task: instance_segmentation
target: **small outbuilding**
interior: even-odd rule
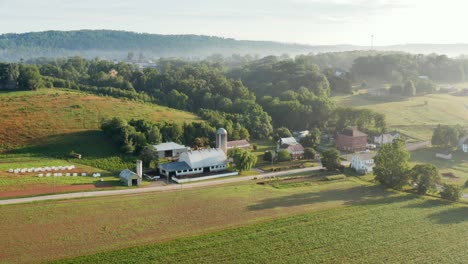
[[[247,140],[243,139],[245,140],[228,141],[227,144],[227,149],[232,149],[236,148],[245,149],[250,149],[251,147],[250,143]]]
[[[122,171],[121,171],[119,175],[120,180],[124,185],[129,186],[137,186],[141,185],[141,177],[136,173],[127,169],[126,169]]]
[[[437,152],[435,156],[438,158],[439,158],[443,159],[448,160],[452,159],[452,153],[448,151],[440,151],[442,152]]]

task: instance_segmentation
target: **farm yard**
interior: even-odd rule
[[[97,254],[59,262],[81,263],[112,262],[126,263],[147,262],[181,263],[186,262],[244,262],[248,259],[255,262],[285,261],[312,262],[331,260],[338,262],[361,262],[364,255],[369,262],[378,262],[384,259],[388,262],[417,261],[423,259],[435,262],[466,259],[467,206],[448,203],[409,194],[388,191],[379,186],[352,177],[345,180],[324,182],[291,188],[276,188],[251,182],[178,192],[147,194],[45,202],[39,207],[36,203],[5,206],[0,207],[0,212],[4,219],[4,227],[0,232],[3,242],[0,246],[0,258],[5,262],[24,263],[41,262],[92,254]]]
[[[363,94],[351,95],[334,97],[336,102],[342,106],[372,109],[373,110],[386,115],[388,128],[400,131],[402,133],[419,141],[430,140],[434,127],[439,124],[446,125],[464,124],[468,123],[468,97],[464,97],[445,94],[433,94],[422,96],[418,96],[407,99],[392,100],[384,98],[370,96]]]

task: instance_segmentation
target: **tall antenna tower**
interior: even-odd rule
[[[373,44],[374,36],[372,33],[371,38],[371,50],[373,50]]]

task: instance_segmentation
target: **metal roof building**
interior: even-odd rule
[[[127,186],[138,186],[141,184],[141,180],[142,178],[136,173],[127,169],[126,169],[122,171],[121,171],[119,175],[120,180]]]
[[[205,149],[201,150],[193,151],[186,152],[181,154],[178,162],[174,162],[163,164],[159,166],[161,173],[167,176],[188,176],[192,175],[225,170],[227,167],[227,157],[222,149]]]
[[[190,148],[187,147],[183,145],[178,144],[174,142],[167,142],[156,145],[152,146],[158,151],[158,154],[159,158],[172,157],[176,157],[180,155],[182,153],[187,152]]]

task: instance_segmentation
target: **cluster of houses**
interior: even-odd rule
[[[375,165],[374,160],[376,153],[368,150],[373,149],[377,146],[392,143],[395,139],[400,138],[400,133],[391,133],[381,134],[373,138],[373,144],[368,144],[368,135],[354,127],[350,127],[337,134],[335,141],[335,147],[340,150],[348,152],[353,152],[353,154],[349,156],[350,166],[360,173],[366,174],[372,172]]]

